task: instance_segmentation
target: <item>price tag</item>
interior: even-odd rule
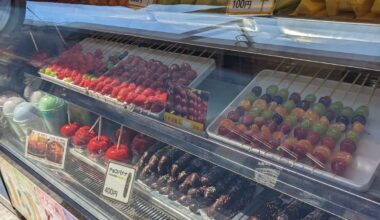
[[[153,4],[153,0],[129,0],[129,6],[131,7],[140,8],[145,7],[151,4]]]
[[[110,161],[107,170],[106,176],[102,193],[103,196],[125,203],[129,202],[132,194],[133,184],[134,178],[135,180],[136,169],[129,165]]]
[[[252,15],[256,14],[260,14],[264,15],[265,14],[269,15],[273,14],[273,11],[275,7],[275,0],[228,0],[227,11],[227,13],[232,14],[252,14]]]
[[[180,116],[170,113],[166,112],[164,114],[164,121],[170,124],[172,124],[185,129],[190,130],[196,133],[202,134],[203,133],[205,128],[203,124],[195,121],[189,120]]]
[[[265,162],[261,162],[257,165],[261,166],[261,167],[254,169],[258,172],[256,172],[254,177],[254,181],[270,188],[273,188],[277,183],[278,176],[280,175],[280,170],[277,169],[272,167],[266,163]]]

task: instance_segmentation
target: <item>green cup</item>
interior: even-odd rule
[[[59,135],[60,133],[60,127],[64,124],[65,124],[67,120],[66,111],[66,106],[65,101],[57,97],[50,95],[44,95],[39,101],[37,105],[38,110],[41,117],[42,118],[46,128],[49,133]]]
[[[64,124],[66,123],[66,117],[67,119],[65,104],[62,104],[62,105],[52,109],[43,111],[44,110],[39,110],[40,114],[49,133],[59,135],[60,133],[60,127]]]

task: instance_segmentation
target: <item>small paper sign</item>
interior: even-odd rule
[[[228,0],[227,11],[227,13],[232,14],[252,14],[252,15],[256,14],[260,14],[264,15],[265,14],[269,15],[273,14],[273,11],[275,7],[275,0]]]
[[[153,4],[153,0],[129,0],[129,6],[131,7],[140,8],[145,7],[151,4]]]
[[[102,193],[103,196],[125,203],[129,202],[132,194],[133,184],[134,178],[135,180],[136,169],[129,165],[116,162],[110,161],[107,169],[106,176]]]
[[[49,134],[33,130],[32,131],[26,140],[25,155],[27,158],[31,158],[47,165],[59,168],[64,168],[65,159],[67,151],[68,141],[69,139]]]
[[[191,131],[198,133],[204,132],[207,114],[208,106],[209,92],[195,89],[180,85],[173,85],[168,88],[168,103],[166,109],[165,108],[164,121],[166,122]]]

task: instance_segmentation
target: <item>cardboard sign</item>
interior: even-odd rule
[[[39,187],[30,179],[21,172],[4,158],[0,156],[0,168],[2,176],[10,197],[12,205],[27,219],[49,219],[72,220],[78,220],[73,214],[68,211],[62,206],[52,197],[45,192],[45,190]]]
[[[110,161],[107,169],[106,176],[102,193],[103,196],[125,203],[129,203],[132,193],[133,185],[136,173],[136,169],[129,165],[116,162]]]
[[[49,134],[33,130],[32,131],[26,140],[25,155],[27,158],[31,158],[40,162],[54,167],[63,169],[64,167],[67,150],[68,140],[69,139]]]
[[[232,14],[243,14],[262,15],[272,15],[275,7],[275,0],[228,0],[227,9],[227,13]]]
[[[188,130],[190,130],[196,133],[203,133],[205,128],[208,106],[209,92],[195,89],[180,85],[172,85],[168,90],[168,104],[166,110],[165,108],[164,121],[166,122]]]

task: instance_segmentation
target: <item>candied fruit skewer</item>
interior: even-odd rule
[[[364,73],[359,73],[352,83],[351,83],[350,87],[346,90],[344,95],[342,99],[340,100],[344,100],[349,92],[350,91],[351,91],[353,87],[357,82],[362,75]]]

